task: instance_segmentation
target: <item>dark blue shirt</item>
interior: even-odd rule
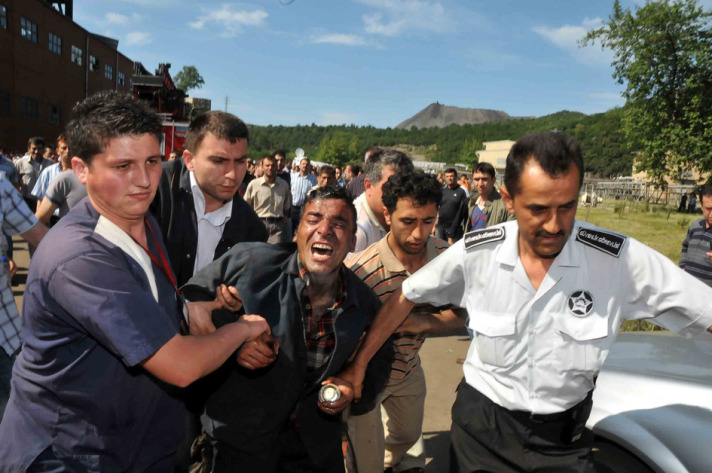
[[[91,471],[144,471],[152,464],[173,454],[182,438],[184,430],[184,409],[177,390],[157,380],[139,365],[178,333],[180,317],[175,292],[167,278],[156,265],[152,265],[158,302],[154,296],[146,273],[135,259],[107,238],[103,220],[85,198],[53,229],[34,255],[26,286],[23,311],[23,348],[14,366],[11,397],[0,428],[0,471],[23,471],[42,452],[50,446],[57,458],[63,457]],[[156,253],[156,244],[164,247],[156,221],[148,218],[158,239],[154,242],[147,230],[149,250]]]

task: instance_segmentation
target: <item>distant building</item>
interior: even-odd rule
[[[515,144],[515,141],[509,140],[485,142],[483,144],[485,149],[476,152],[479,162],[487,162],[493,166],[498,176],[504,174],[504,170],[506,166],[506,159],[512,146]]]
[[[134,62],[118,51],[118,40],[91,33],[72,21],[73,9],[72,0],[61,1],[37,0],[0,0],[0,145],[9,151],[24,151],[29,137],[39,135],[50,141],[54,140],[70,119],[71,110],[75,103],[96,92],[109,89],[130,92]]]

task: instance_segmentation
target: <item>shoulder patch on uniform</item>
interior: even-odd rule
[[[617,234],[596,230],[584,228],[578,228],[576,235],[576,240],[586,245],[615,257],[618,258],[622,250],[626,237]]]
[[[464,244],[466,249],[468,249],[486,243],[496,241],[504,240],[505,236],[505,231],[504,227],[477,230],[469,232],[464,235]]]

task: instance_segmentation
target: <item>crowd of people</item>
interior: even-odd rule
[[[422,432],[426,387],[419,351],[428,335],[453,333],[466,327],[472,339],[452,415],[450,466],[453,472],[594,471],[591,454],[592,436],[585,428],[597,375],[623,320],[646,318],[683,335],[708,335],[712,328],[712,187],[699,192],[704,218],[693,223],[685,241],[679,270],[670,260],[633,239],[574,219],[584,171],[581,147],[561,132],[532,133],[519,139],[510,151],[501,187],[491,165],[478,163],[466,180],[447,168],[442,179],[416,169],[407,154],[393,149],[369,148],[362,163],[314,168],[304,155],[290,163],[284,151],[250,160],[248,126],[234,115],[213,110],[191,121],[183,150],[164,161],[160,153],[161,122],[157,115],[131,97],[104,91],[78,103],[53,155],[45,156],[45,140],[31,138],[26,157],[0,161],[0,213],[6,262],[0,274],[3,295],[0,313],[0,472],[50,471],[223,472],[419,472],[426,468]],[[14,269],[8,245],[19,234],[34,248],[19,318],[9,283]]]

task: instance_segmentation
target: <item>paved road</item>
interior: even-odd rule
[[[457,359],[465,357],[470,340],[464,332],[460,335],[427,339],[421,351],[421,356],[428,389],[425,406],[424,437],[426,449],[428,473],[444,473],[448,471],[449,433],[451,421],[450,410],[455,398],[455,390],[462,377],[462,365],[457,363]],[[15,238],[14,243],[15,251],[14,258],[18,266],[18,272],[14,279],[13,291],[18,308],[21,313],[23,292],[29,264],[29,255],[26,242],[20,238]]]

